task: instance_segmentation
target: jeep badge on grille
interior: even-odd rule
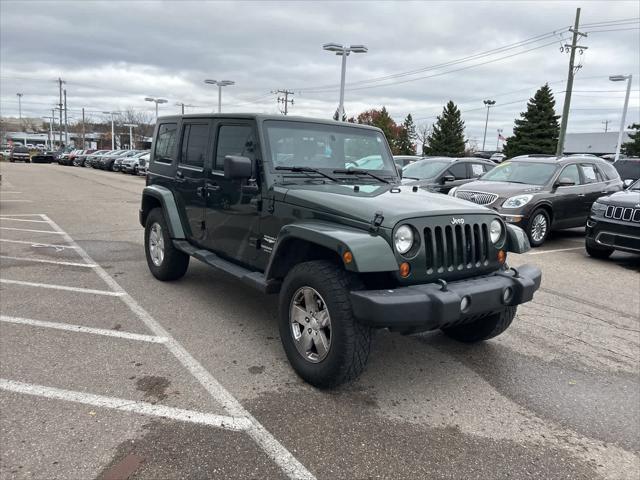
[[[465,222],[464,218],[458,218],[452,217],[450,223],[453,225],[463,225]]]

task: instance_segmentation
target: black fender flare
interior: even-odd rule
[[[146,218],[150,210],[148,199],[153,198],[159,202],[163,210],[171,238],[176,239],[184,239],[186,238],[179,213],[173,193],[168,188],[157,185],[151,185],[144,188],[142,196],[142,203],[140,211],[140,222],[144,227]]]

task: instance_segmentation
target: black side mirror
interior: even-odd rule
[[[573,186],[577,183],[572,179],[568,177],[562,177],[556,182],[556,186],[560,187]]]
[[[226,156],[224,160],[224,176],[228,179],[247,179],[253,177],[253,163],[251,159],[241,156]]]
[[[441,183],[443,184],[453,182],[456,180],[455,176],[451,175],[443,175],[445,176],[441,177]]]

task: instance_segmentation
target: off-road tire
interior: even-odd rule
[[[188,268],[190,256],[175,248],[169,234],[169,230],[161,208],[155,208],[148,214],[145,225],[145,253],[148,266],[152,274],[158,279],[162,281],[166,281],[177,280],[184,276]],[[160,265],[156,265],[152,260],[149,245],[149,238],[152,226],[156,223],[160,226],[164,244],[164,257]]]
[[[546,210],[542,208],[538,208],[533,212],[529,218],[529,221],[526,227],[526,232],[529,239],[532,247],[538,247],[542,245],[549,237],[551,232],[551,222],[549,214]],[[543,215],[546,221],[547,228],[545,234],[541,239],[535,239],[533,234],[534,220],[538,215]]]
[[[615,250],[612,248],[596,246],[587,239],[585,242],[585,248],[588,255],[594,258],[601,259],[606,259],[610,257]]]
[[[442,331],[449,337],[461,342],[469,343],[473,343],[490,339],[499,335],[505,331],[511,324],[517,312],[517,307],[511,306],[498,313],[473,321],[473,322],[455,326],[442,328]]]
[[[298,375],[307,382],[319,388],[331,388],[356,379],[366,367],[370,350],[372,333],[370,328],[358,322],[353,315],[349,291],[359,287],[357,279],[332,262],[322,260],[302,263],[297,265],[287,274],[281,289],[279,301],[279,327],[282,344],[291,365]],[[295,347],[289,319],[291,302],[296,291],[305,286],[313,288],[321,295],[329,312],[331,324],[331,341],[329,351],[326,357],[318,363],[312,363],[301,355]]]

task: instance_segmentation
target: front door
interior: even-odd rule
[[[207,195],[205,219],[206,233],[206,247],[222,255],[237,260],[247,265],[254,265],[258,254],[259,217],[261,205],[260,188],[260,178],[238,180],[226,179],[224,175],[224,158],[229,155],[248,157],[255,162],[259,150],[254,123],[248,120],[225,119],[215,122],[216,142],[212,170],[208,173],[205,187]]]
[[[183,220],[189,227],[188,237],[196,243],[200,243],[204,240],[205,190],[205,159],[210,157],[212,121],[195,119],[183,122],[182,126],[178,164],[175,175],[175,191],[177,195],[176,199],[183,216]]]
[[[455,163],[441,175],[438,181],[439,186],[434,189],[441,193],[448,193],[452,188],[457,187],[469,182],[469,174],[467,170],[467,165],[463,162]],[[446,176],[451,176],[455,177],[455,180],[448,182],[444,182],[443,179]]]

